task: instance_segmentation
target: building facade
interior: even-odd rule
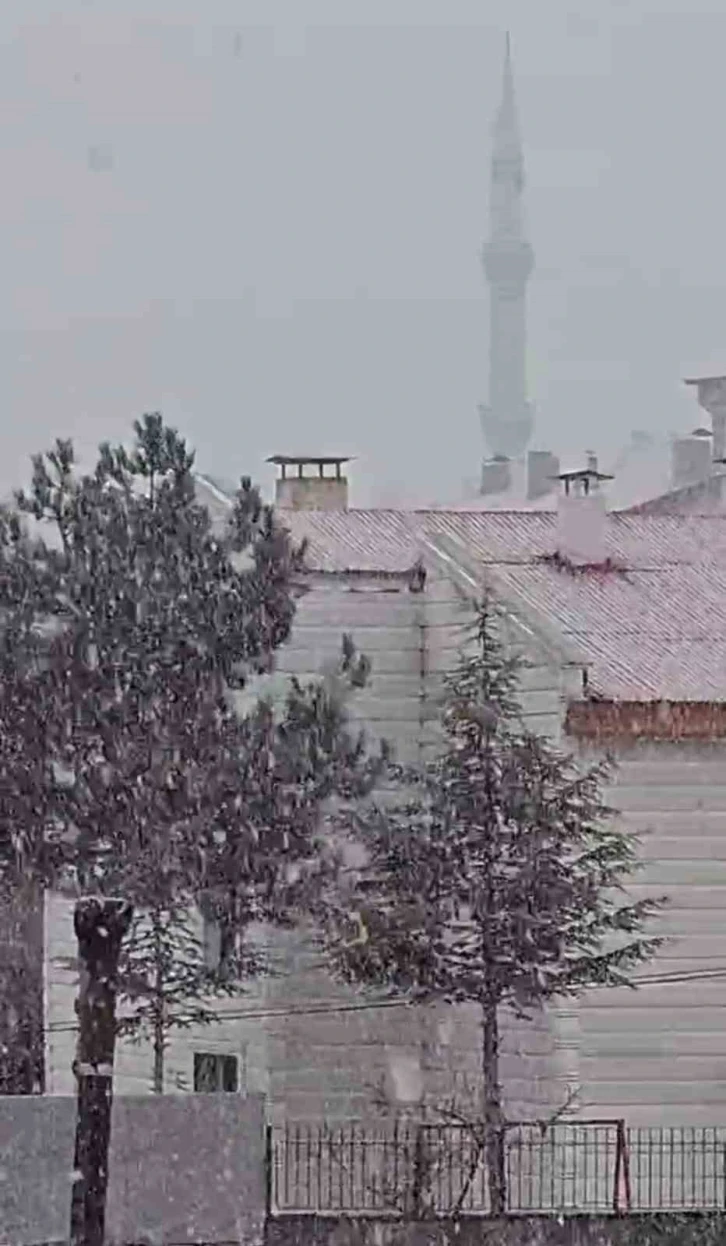
[[[300,603],[291,640],[281,653],[278,676],[317,677],[335,662],[344,631],[372,661],[371,680],[350,705],[371,736],[390,740],[402,761],[416,761],[436,747],[442,675],[452,667],[483,584],[491,586],[506,612],[506,641],[526,658],[522,688],[523,712],[529,725],[589,760],[609,751],[619,763],[610,796],[623,826],[642,836],[642,869],[629,885],[633,896],[666,894],[670,900],[656,926],[667,940],[635,991],[592,991],[581,1000],[546,1009],[530,1024],[506,1020],[503,1065],[507,1111],[518,1118],[545,1116],[568,1100],[581,1116],[625,1117],[631,1124],[717,1124],[726,1119],[726,1059],[721,1041],[726,1018],[726,932],[719,918],[726,902],[726,535],[720,518],[611,514],[602,502],[585,510],[576,492],[555,512],[419,512],[328,510],[282,512],[294,540],[308,539],[308,591]],[[215,1088],[262,1090],[271,1120],[376,1119],[382,1105],[472,1097],[479,1083],[478,1019],[470,1011],[388,1005],[332,981],[313,940],[300,931],[283,937],[263,933],[274,949],[278,972],[222,1006],[224,1019],[218,1026],[179,1035],[169,1047],[165,1090],[181,1092],[194,1086],[196,1068],[217,1069]],[[46,935],[48,1051],[47,1088],[52,1094],[72,1092],[74,956],[69,901],[48,896]],[[150,1086],[152,1061],[149,1049],[121,1043],[117,1069],[118,1090],[137,1092]]]

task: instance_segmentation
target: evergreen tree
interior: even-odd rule
[[[235,975],[219,971],[220,967],[210,963],[202,940],[198,934],[194,911],[186,904],[172,901],[165,909],[159,904],[145,913],[135,915],[128,938],[122,950],[119,980],[121,998],[127,1005],[117,1027],[118,1034],[139,1042],[144,1039],[150,1041],[153,1054],[152,1089],[156,1094],[164,1091],[165,1055],[171,1031],[212,1024],[220,1019],[212,1001],[216,998],[235,995],[241,990],[244,978],[260,971],[261,965],[251,953],[246,964],[239,964]]]
[[[0,522],[0,1094],[28,1094],[44,1091],[43,981],[42,966],[43,890],[48,881],[56,875],[64,854],[61,816],[64,794],[58,783],[45,742],[48,704],[53,695],[53,681],[41,659],[43,641],[37,630],[37,607],[44,597],[43,576],[31,574],[32,547],[16,514],[2,508]]]
[[[633,969],[651,956],[659,942],[644,931],[663,901],[629,899],[622,888],[637,867],[637,842],[613,825],[613,813],[600,794],[610,772],[605,763],[583,769],[548,740],[524,727],[518,697],[519,661],[506,655],[498,633],[497,609],[487,596],[479,612],[474,652],[464,653],[446,686],[443,714],[444,748],[422,771],[401,775],[400,799],[385,804],[368,803],[359,811],[359,830],[369,861],[328,923],[327,936],[333,963],[345,978],[424,1000],[476,1003],[481,1012],[484,1149],[493,1211],[500,1214],[507,1208],[503,1140],[505,1123],[499,1062],[501,1012],[507,1006],[522,1017],[552,999],[577,995],[589,987],[631,984]]]
[[[197,899],[200,885],[199,842],[214,811],[214,769],[220,741],[232,722],[227,690],[242,686],[251,673],[267,670],[274,651],[288,636],[295,608],[290,579],[300,559],[248,480],[242,480],[227,533],[214,532],[207,512],[195,499],[193,457],[177,433],[154,414],[136,422],[133,452],[102,446],[94,472],[82,476],[76,469],[71,443],[59,440],[51,453],[34,458],[31,491],[17,495],[18,513],[9,519],[4,548],[4,601],[12,627],[5,626],[5,652],[13,677],[3,701],[3,748],[14,805],[3,812],[1,832],[11,828],[16,843],[33,845],[33,865],[44,882],[52,828],[62,826],[60,858],[48,863],[54,878],[63,864],[74,887],[86,892],[121,891],[140,911],[177,913]],[[42,690],[42,722],[29,708]],[[23,542],[21,518],[31,523],[34,537]]]
[[[80,475],[67,440],[33,461],[33,484],[1,531],[5,655],[11,679],[0,694],[0,759],[10,796],[0,793],[0,859],[30,862],[39,882],[62,881],[77,892],[123,895],[138,914],[122,955],[120,997],[129,1004],[123,1024],[129,1033],[153,1035],[155,1089],[163,1087],[163,1060],[169,1029],[214,1017],[207,997],[230,994],[257,965],[244,937],[252,923],[262,920],[289,923],[314,902],[321,879],[334,868],[334,852],[323,850],[317,831],[322,805],[334,790],[363,790],[376,770],[361,741],[348,736],[343,702],[331,688],[293,681],[282,717],[262,699],[240,719],[233,698],[255,676],[265,676],[290,631],[295,607],[295,577],[305,550],[294,548],[248,479],[242,480],[226,532],[214,531],[207,510],[196,502],[192,456],[178,434],[154,414],[136,422],[134,449],[102,447],[93,473]],[[190,912],[201,904],[220,920],[224,955],[218,973],[205,967]],[[365,663],[346,641],[339,676],[350,685],[365,679]],[[32,538],[24,538],[22,521],[33,526]]]
[[[164,1055],[170,1031],[219,1020],[213,1000],[241,993],[250,978],[274,971],[265,953],[249,941],[250,927],[262,925],[292,927],[318,912],[324,889],[337,874],[338,860],[334,834],[325,836],[324,812],[333,823],[341,817],[329,805],[331,797],[349,801],[369,792],[379,773],[386,755],[369,753],[363,735],[349,730],[345,692],[360,685],[367,674],[367,664],[345,637],[340,661],[332,681],[291,682],[279,713],[262,697],[242,719],[232,711],[220,715],[210,755],[197,756],[194,763],[203,774],[199,791],[207,816],[200,818],[192,848],[197,859],[182,867],[159,835],[143,857],[143,876],[134,881],[133,892],[143,903],[121,957],[120,995],[129,1005],[120,1030],[136,1039],[150,1036],[154,1055],[153,1089],[160,1093],[164,1083]],[[189,873],[195,878],[194,899],[206,918],[219,928],[218,959],[210,961],[187,902]]]

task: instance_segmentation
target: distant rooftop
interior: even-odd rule
[[[671,438],[664,434],[650,434],[634,429],[630,441],[613,461],[604,461],[603,466],[612,479],[608,481],[605,492],[608,508],[614,511],[625,510],[667,493],[671,487]],[[452,505],[440,504],[431,509],[471,511],[554,511],[557,507],[560,490],[557,480],[553,480],[551,491],[533,500],[527,497],[526,467],[522,460],[514,460],[509,463],[510,486],[501,492],[482,495],[476,489],[476,481],[471,484],[471,493]],[[572,458],[573,471],[580,468],[581,460]],[[566,470],[570,465],[563,455],[563,466]]]

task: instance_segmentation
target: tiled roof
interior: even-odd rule
[[[419,554],[421,536],[454,538],[483,572],[490,567],[500,588],[569,641],[588,666],[590,688],[606,697],[628,700],[726,701],[726,517],[622,514],[609,514],[607,540],[609,555],[624,570],[573,575],[539,560],[557,548],[557,518],[547,512],[363,511],[284,513],[294,539],[309,538],[309,565],[319,570],[408,570]]]

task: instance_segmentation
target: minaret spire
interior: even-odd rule
[[[490,404],[480,408],[483,430],[491,455],[514,458],[524,453],[532,432],[533,411],[526,397],[526,314],[525,297],[526,283],[534,264],[532,248],[526,238],[522,209],[522,195],[524,187],[524,165],[516,105],[509,33],[506,35],[502,95],[493,130],[490,201],[490,226],[489,239],[483,250],[483,263],[490,290]]]
[[[514,85],[511,57],[511,45],[509,31],[506,35],[502,96],[497,122],[497,131],[517,130],[517,124]]]

